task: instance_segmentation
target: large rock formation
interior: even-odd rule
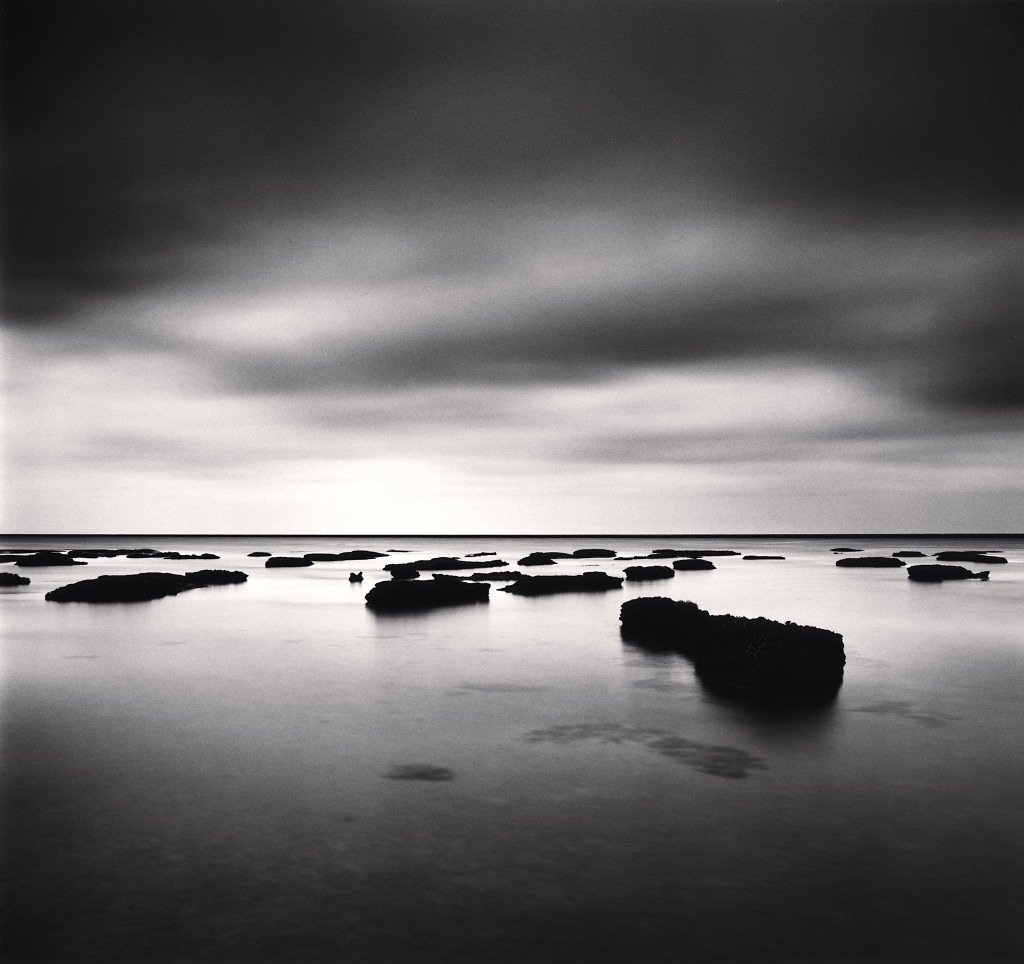
[[[315,563],[310,559],[299,557],[275,556],[266,559],[264,566],[267,568],[302,567],[312,566]]]
[[[430,580],[392,580],[380,582],[371,588],[365,597],[367,607],[377,612],[426,610],[443,607],[488,601],[490,586],[485,582],[471,582],[456,578],[442,579],[435,578]]]
[[[939,582],[947,580],[959,580],[972,579],[987,580],[989,576],[989,571],[974,572],[963,567],[937,564],[923,564],[909,566],[907,572],[909,580],[928,582]]]
[[[577,559],[588,558],[613,558],[617,555],[617,551],[601,548],[583,548],[572,551],[572,557]]]
[[[621,588],[624,578],[611,576],[603,572],[596,571],[575,575],[558,575],[524,576],[510,586],[502,587],[498,590],[517,595],[532,596],[549,595],[563,593],[590,592],[607,591]]]
[[[670,566],[630,566],[623,569],[626,581],[644,581],[670,578],[674,577],[675,572]]]
[[[673,564],[673,569],[677,571],[687,571],[712,570],[717,567],[709,560],[698,558],[679,558]]]
[[[74,558],[67,554],[61,552],[44,550],[17,558],[14,564],[23,567],[73,566],[86,565],[85,561]]]
[[[0,572],[0,587],[7,587],[23,585],[28,585],[32,581],[27,577],[21,576],[17,574],[8,572]]]
[[[321,552],[305,553],[304,557],[315,562],[336,561],[361,561],[385,557],[387,554],[369,550],[349,550],[335,553]]]
[[[628,601],[621,608],[621,634],[626,641],[647,647],[677,652],[693,660],[698,678],[709,690],[725,695],[761,702],[791,704],[831,701],[842,684],[845,655],[841,635],[827,630],[766,619],[709,614],[694,603],[659,597],[647,597]]]
[[[839,559],[835,562],[837,567],[854,568],[894,568],[903,567],[907,564],[902,559],[891,557],[859,556]]]
[[[414,569],[421,571],[456,570],[508,566],[506,561],[493,559],[474,561],[463,560],[453,557],[433,557],[428,559],[418,560],[405,563],[394,563],[388,564],[383,567],[385,571],[391,571],[396,566],[410,566]]]
[[[132,602],[153,600],[197,588],[243,582],[247,579],[246,573],[223,570],[202,570],[192,573],[180,574],[153,572],[128,575],[107,575],[67,585],[53,590],[45,595],[46,600],[60,602]]]
[[[1007,558],[979,551],[943,551],[936,554],[935,559],[944,562],[969,562],[983,564],[1007,564]]]

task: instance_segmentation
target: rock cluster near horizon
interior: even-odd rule
[[[62,602],[125,602],[148,601],[198,588],[244,582],[249,578],[244,572],[223,570],[201,570],[183,575],[163,572],[153,572],[125,575],[106,575],[62,586],[47,593],[44,598],[49,601]]]

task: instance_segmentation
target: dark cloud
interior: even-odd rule
[[[493,205],[497,231],[506,203],[549,190],[584,197],[595,179],[627,201],[698,187],[713,205],[772,205],[829,210],[843,220],[935,210],[1002,222],[1020,217],[1022,177],[1022,5],[1013,3],[879,2],[561,2],[261,2],[257,0],[5,0],[3,40],[3,262],[8,316],[23,321],[74,316],[81,300],[201,278],[222,268],[200,256],[206,244],[242,244],[252,223],[278,216],[316,219],[355,203],[385,212],[412,204],[438,209],[469,195]]]

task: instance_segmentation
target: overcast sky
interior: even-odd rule
[[[9,532],[325,532],[346,533],[1022,531],[1024,521],[1024,4],[972,2],[693,2],[170,0],[3,0],[2,191],[4,494],[0,529]]]

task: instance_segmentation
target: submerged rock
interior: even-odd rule
[[[74,558],[67,554],[61,552],[44,550],[20,557],[13,563],[18,566],[29,567],[64,566],[87,565],[85,561]]]
[[[455,570],[505,566],[509,564],[502,560],[491,559],[479,561],[462,560],[454,557],[433,557],[428,559],[417,560],[406,563],[396,563],[388,564],[383,567],[385,571],[391,571],[397,566],[409,566],[420,571]]]
[[[623,568],[626,581],[644,581],[670,578],[674,577],[675,572],[670,566],[632,566]]]
[[[903,567],[907,564],[898,558],[891,557],[862,556],[862,557],[843,558],[836,561],[836,566],[840,567],[883,568],[894,568]]]
[[[1006,564],[1008,560],[1004,557],[990,554],[980,551],[944,551],[936,554],[935,558],[940,561],[961,562],[970,562],[984,564]]]
[[[314,564],[312,559],[297,557],[274,556],[267,559],[265,563],[265,568],[302,567],[308,567]]]
[[[931,582],[938,582],[948,580],[961,580],[970,579],[989,580],[989,571],[974,572],[963,567],[937,564],[923,564],[910,566],[907,571],[909,579],[916,581]]]
[[[421,610],[488,601],[490,586],[484,582],[471,582],[455,578],[435,579],[429,581],[413,580],[392,580],[380,582],[371,588],[365,597],[367,607],[375,611],[398,611]]]
[[[575,575],[560,575],[524,576],[510,586],[502,587],[498,590],[517,595],[534,596],[564,593],[606,591],[622,588],[623,577],[610,576],[603,572],[596,571]]]
[[[160,572],[152,572],[128,575],[106,575],[57,588],[45,595],[45,600],[60,602],[122,602],[149,601],[193,589],[247,581],[246,573],[221,570],[203,570],[182,575]]]
[[[27,577],[21,576],[17,574],[8,572],[0,572],[0,587],[6,587],[30,584],[31,580]]]
[[[673,564],[673,569],[677,571],[713,570],[717,567],[709,560],[697,558],[682,558],[676,560]]]
[[[677,652],[693,660],[698,678],[708,690],[734,697],[773,703],[812,703],[832,700],[842,683],[845,656],[841,634],[823,629],[767,619],[708,614],[691,601],[679,601],[661,597],[647,597],[623,603],[620,613],[622,635],[627,641],[652,648]]]

